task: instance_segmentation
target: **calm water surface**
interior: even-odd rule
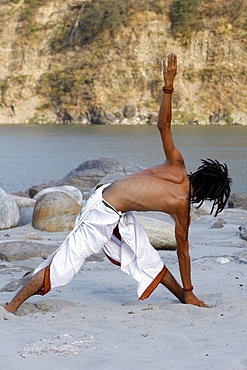
[[[54,126],[36,125],[31,126],[21,125],[0,125],[0,148],[1,164],[0,187],[9,193],[20,190],[24,190],[33,185],[52,180],[61,179],[70,171],[86,160],[95,159],[102,157],[111,157],[124,164],[129,162],[146,167],[152,166],[163,162],[164,156],[158,129],[154,126],[74,126],[58,125]],[[247,193],[247,126],[201,126],[173,126],[173,134],[175,143],[184,156],[187,166],[187,172],[194,171],[198,166],[201,158],[214,158],[227,163],[229,168],[229,173],[233,180],[233,192],[243,191]]]

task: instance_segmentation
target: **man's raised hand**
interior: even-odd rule
[[[173,87],[173,82],[177,72],[177,58],[176,54],[171,53],[168,55],[167,62],[164,58],[163,61],[163,76],[164,82],[166,87]]]

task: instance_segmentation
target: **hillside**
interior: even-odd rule
[[[93,123],[100,124],[129,123],[152,123],[152,115],[157,115],[162,89],[161,59],[171,51],[178,54],[179,69],[173,99],[174,109],[173,122],[180,124],[247,124],[246,95],[246,8],[244,0],[163,0],[141,1],[126,0],[122,2],[115,0],[19,0],[12,1],[0,0],[0,71],[0,123]]]

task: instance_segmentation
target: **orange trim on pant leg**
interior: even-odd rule
[[[36,293],[39,295],[44,295],[48,293],[51,289],[50,278],[50,270],[51,262],[46,268],[45,270],[44,277],[43,287]]]
[[[111,262],[116,265],[119,266],[121,266],[121,263],[113,259],[109,256],[108,256],[106,252],[104,250],[104,253],[106,256],[110,261]]]
[[[152,282],[148,287],[143,293],[139,299],[139,300],[143,300],[149,297],[152,292],[154,291],[165,275],[167,271],[167,269],[165,265],[164,267],[161,271]]]

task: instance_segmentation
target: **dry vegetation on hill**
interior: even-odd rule
[[[135,104],[140,112],[157,112],[161,94],[161,59],[170,51],[177,52],[179,59],[179,69],[174,96],[174,120],[178,123],[188,123],[196,120],[200,123],[208,122],[210,116],[214,118],[220,115],[222,121],[229,124],[234,123],[246,124],[246,9],[244,0],[163,0],[138,1],[128,0],[121,2],[114,0],[16,0],[11,2],[2,0],[0,4],[1,23],[0,28],[1,71],[0,82],[0,102],[1,106],[0,121],[8,120],[38,122],[55,121],[61,112],[67,112],[76,122],[78,117],[84,117],[96,112],[121,112],[127,103]],[[8,110],[11,104],[18,108],[16,117]]]

